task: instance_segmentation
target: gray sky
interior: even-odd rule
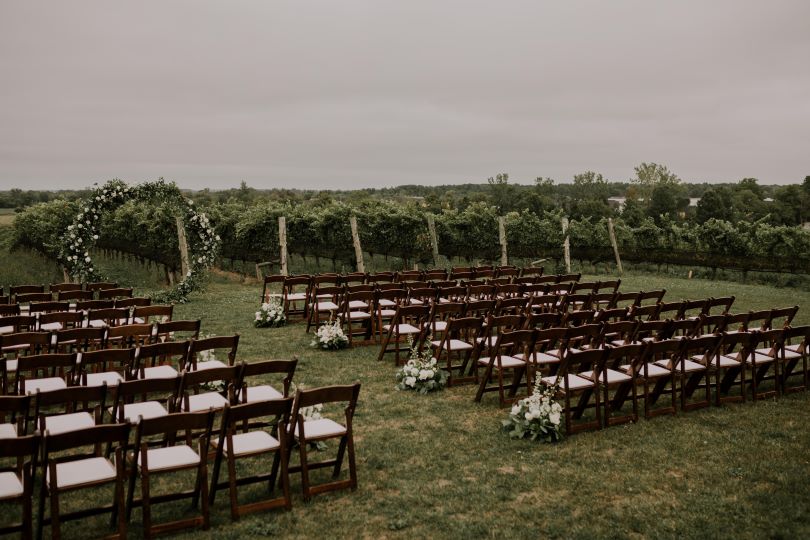
[[[529,182],[539,175],[562,181],[591,168],[614,180],[627,180],[641,161],[661,162],[687,181],[735,181],[750,175],[765,183],[800,182],[810,169],[810,1],[547,1],[509,2],[371,1],[117,2],[15,2],[0,0],[0,189],[83,187],[115,177],[136,182],[164,177],[188,188],[232,188],[244,180],[254,187],[339,188],[484,181],[499,172],[509,172],[512,181]]]

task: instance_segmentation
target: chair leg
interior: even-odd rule
[[[41,488],[39,494],[38,508],[37,523],[37,535],[36,533],[37,540],[42,540],[43,534],[43,529],[45,517],[45,501],[47,490],[44,475],[43,473],[43,479]]]
[[[306,441],[302,440],[299,440],[299,453],[302,482],[302,488],[305,501],[309,501],[311,497],[310,492],[309,474],[307,458]]]
[[[229,491],[231,511],[231,517],[234,521],[239,519],[238,502],[236,484],[236,475],[235,458],[231,452],[229,452],[227,461],[229,480]],[[216,487],[212,485],[212,491]]]
[[[50,491],[50,511],[52,539],[58,540],[61,536],[61,530],[59,516],[59,495],[57,487],[55,485]],[[50,477],[54,479],[54,476]]]
[[[347,434],[348,442],[347,441],[348,450],[348,456],[349,472],[351,484],[351,490],[356,490],[357,486],[357,476],[356,469],[355,454],[353,440],[353,435],[351,432]]]
[[[113,511],[113,516],[117,516],[117,525],[119,537],[122,540],[126,540],[127,522],[125,508],[124,479],[126,472],[123,463],[123,456],[117,456],[117,463],[119,470],[116,480],[115,488],[116,498],[116,505]]]
[[[200,484],[200,497],[202,504],[202,508],[203,530],[208,530],[210,526],[210,514],[208,500],[207,466],[207,459],[204,457],[200,466],[199,473],[201,481]]]
[[[152,537],[151,506],[150,501],[150,491],[148,473],[144,468],[141,474],[141,506],[143,529],[144,536],[147,540]]]
[[[347,438],[345,435],[341,439],[339,445],[334,467],[333,468],[333,478],[337,478],[340,474],[346,448]]]
[[[211,485],[209,491],[209,502],[212,506],[214,504],[218,485],[222,458],[224,451],[222,448],[217,448],[217,452],[215,457],[213,469],[212,474]]]

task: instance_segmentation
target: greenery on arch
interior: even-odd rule
[[[184,302],[189,294],[200,286],[200,281],[209,267],[215,262],[220,246],[220,238],[215,232],[206,214],[196,212],[193,201],[184,197],[176,184],[165,182],[162,178],[153,182],[147,182],[131,186],[120,180],[114,179],[93,190],[89,198],[81,205],[78,213],[62,238],[59,254],[59,259],[72,277],[83,282],[103,280],[102,276],[95,267],[90,252],[99,239],[99,227],[103,216],[129,201],[149,202],[156,201],[170,204],[184,223],[189,254],[189,268],[187,273],[173,289],[153,295],[154,300],[165,302]]]

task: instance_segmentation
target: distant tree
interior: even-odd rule
[[[634,168],[636,177],[631,182],[636,185],[638,196],[648,202],[651,197],[653,190],[656,186],[662,185],[681,184],[680,178],[669,170],[666,166],[657,164],[652,162],[648,163],[644,162]]]
[[[697,205],[695,219],[700,223],[704,223],[712,218],[720,220],[730,221],[734,221],[733,191],[725,186],[713,188],[704,193]]]
[[[659,226],[662,222],[662,218],[667,216],[673,219],[679,218],[679,213],[688,207],[689,200],[684,189],[678,183],[662,183],[654,186],[652,190],[650,200],[647,206],[648,215],[654,219]]]
[[[490,187],[490,191],[491,203],[498,208],[498,210],[502,215],[514,209],[516,205],[516,192],[513,186],[508,183],[509,175],[506,173],[500,173],[493,177],[488,178],[488,183]]]
[[[644,206],[637,200],[639,199],[632,197],[634,198],[626,198],[624,205],[621,212],[621,216],[627,225],[633,227],[637,227],[641,225],[647,217]]]
[[[606,217],[614,214],[607,201],[610,191],[610,186],[601,174],[591,171],[575,175],[573,181],[573,186],[571,191],[572,197],[569,207],[569,211],[572,217],[576,218],[592,216],[597,217]]]

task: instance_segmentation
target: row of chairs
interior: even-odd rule
[[[684,411],[728,401],[746,401],[749,387],[751,396],[755,400],[788,392],[806,390],[808,386],[808,343],[810,339],[810,325],[759,331],[713,334],[689,338],[683,337],[658,340],[620,341],[594,346],[563,337],[570,329],[522,330],[500,334],[489,357],[479,358],[477,367],[484,368],[475,400],[480,401],[486,392],[498,392],[501,405],[512,403],[523,380],[529,394],[532,388],[534,374],[539,373],[546,385],[558,387],[560,397],[564,402],[566,432],[570,434],[584,429],[599,428],[638,419],[638,387],[642,388],[645,418]],[[632,413],[619,417],[612,416],[629,398],[632,402]],[[659,397],[669,393],[671,403],[667,406],[653,409]],[[595,419],[577,423],[587,408],[595,408]],[[762,383],[773,380],[773,387],[766,391]],[[732,396],[729,391],[736,385],[740,393]],[[789,381],[798,376],[799,384],[791,386]],[[696,399],[692,399],[698,389],[704,390]],[[505,379],[508,374],[512,375],[511,382]]]
[[[20,502],[22,509],[22,522],[2,529],[0,534],[20,530],[27,539],[32,535],[32,506],[37,469],[41,466],[37,519],[37,536],[41,537],[43,528],[50,524],[53,537],[60,537],[61,522],[109,511],[120,538],[124,536],[134,508],[140,506],[145,536],[193,526],[209,527],[210,511],[218,491],[228,489],[232,520],[250,512],[280,507],[291,509],[289,474],[300,472],[305,500],[318,493],[344,488],[356,489],[357,481],[352,422],[361,384],[356,384],[297,391],[295,399],[288,397],[244,403],[227,401],[219,407],[194,412],[168,411],[158,416],[140,416],[134,420],[112,416],[109,423],[96,423],[81,429],[55,430],[59,418],[77,413],[43,416],[40,429],[33,434],[5,439],[0,448],[0,457],[17,459],[17,463],[7,471],[0,473],[0,500]],[[69,491],[114,483],[115,489],[112,504],[65,513],[60,511],[60,496]],[[153,504],[189,497],[200,513],[192,518],[155,524],[152,518]],[[153,495],[153,476],[185,470],[194,473],[193,490]],[[272,462],[258,475],[236,477],[236,460],[272,455]],[[236,486],[257,482],[266,483],[270,497],[259,501],[239,504]],[[334,438],[339,439],[336,458],[312,462],[308,456],[310,445]],[[345,406],[342,421],[307,417],[306,409],[317,404],[341,404]],[[311,481],[312,470],[332,468],[332,480],[317,485]],[[340,480],[340,474],[346,457],[348,462],[349,478]],[[299,464],[289,465],[294,446],[298,446]],[[219,430],[213,428],[218,410],[222,412]],[[75,396],[76,405],[95,396]],[[227,469],[227,481],[220,480],[222,466]],[[46,517],[45,500],[50,499],[50,515]],[[208,466],[212,460],[214,468],[209,481]],[[140,484],[140,498],[134,495]],[[282,492],[275,493],[277,483]]]
[[[63,303],[54,302],[47,305],[37,306],[39,309],[23,314],[18,314],[0,316],[0,335],[23,331],[55,331],[76,328],[102,328],[135,324],[146,324],[150,322],[167,322],[172,320],[173,314],[173,305],[151,305],[128,307],[93,308],[85,310],[74,310],[64,309]]]
[[[78,283],[66,283],[52,284],[47,287],[43,285],[20,285],[10,286],[8,295],[3,295],[4,289],[0,286],[0,304],[9,304],[14,303],[25,304],[31,302],[64,301],[75,301],[100,300],[133,297],[133,288],[119,287],[117,283],[111,282],[93,282],[85,285]]]
[[[27,303],[20,303],[0,304],[0,316],[45,313],[60,311],[80,311],[85,312],[92,309],[128,308],[150,306],[152,299],[145,297],[127,297],[114,299],[94,300],[78,300],[74,301],[68,300],[31,301]]]
[[[239,333],[231,336],[215,336],[199,339],[191,339],[142,344],[132,347],[110,348],[110,341],[102,337],[99,342],[73,343],[73,352],[56,352],[24,351],[11,358],[0,357],[0,386],[3,394],[21,395],[60,389],[75,385],[94,386],[119,384],[123,380],[141,379],[148,380],[174,377],[183,370],[198,371],[234,366],[239,339]]]

